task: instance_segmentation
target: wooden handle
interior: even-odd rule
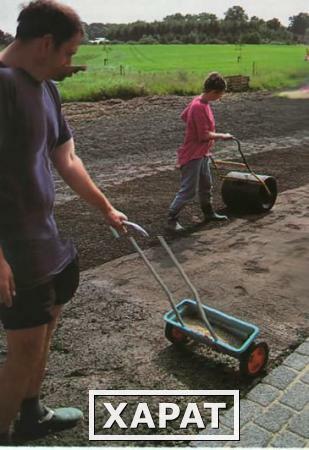
[[[243,163],[229,161],[219,160],[213,160],[213,162],[215,166],[224,168],[225,167],[243,168],[246,168],[246,165]]]

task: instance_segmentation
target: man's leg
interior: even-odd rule
[[[47,331],[44,344],[44,348],[41,359],[36,366],[21,405],[20,415],[20,419],[16,422],[15,427],[16,435],[22,438],[31,438],[39,436],[43,436],[51,432],[59,431],[74,427],[83,417],[82,413],[79,409],[67,407],[52,410],[41,403],[40,398],[40,390],[42,382],[44,378],[46,365],[52,337],[54,331],[61,311],[62,306],[56,306],[52,314],[54,319],[48,325]]]
[[[39,397],[40,393],[41,386],[44,378],[50,346],[53,335],[57,325],[58,320],[61,314],[62,306],[54,306],[51,311],[51,314],[53,318],[52,321],[47,324],[47,327],[41,359],[37,361],[37,365],[30,380],[28,388],[25,394],[24,399],[30,399],[34,398]]]
[[[210,167],[210,158],[204,157],[201,166],[199,180],[199,197],[201,208],[204,214],[205,220],[227,220],[227,216],[216,213],[213,208],[212,199],[212,195],[213,185],[211,172]]]
[[[38,362],[38,365],[29,385],[25,398],[26,404],[29,399],[30,401],[29,409],[31,406],[31,400],[34,399],[39,398],[41,385],[44,378],[51,341],[64,305],[68,301],[72,298],[79,284],[79,270],[78,257],[76,256],[74,260],[59,274],[54,277],[53,284],[53,290],[55,297],[56,304],[55,304],[48,310],[52,320],[48,323],[42,360]]]
[[[178,217],[180,212],[187,203],[195,197],[199,180],[200,166],[201,168],[202,160],[200,159],[190,161],[185,165],[181,169],[181,185],[179,190],[169,208],[168,217],[168,223],[172,225],[177,222]]]
[[[45,371],[50,345],[63,305],[72,298],[78,286],[79,280],[79,269],[77,257],[68,266],[53,279],[53,291],[55,295],[56,304],[49,309],[49,313],[52,319],[48,324],[44,346],[44,350],[42,358],[37,365],[31,379],[21,406],[19,421],[15,423],[16,436],[23,438],[31,438],[45,435],[51,432],[59,431],[74,427],[83,418],[83,414],[78,408],[66,407],[58,408],[52,410],[40,402],[40,388],[45,375]]]
[[[47,331],[47,325],[43,325],[32,328],[19,330],[7,330],[7,344],[8,350],[7,359],[4,365],[0,371],[0,433],[4,433],[8,432],[12,421],[14,420],[19,410],[21,403],[25,396],[31,379],[39,361],[41,361],[44,353]]]

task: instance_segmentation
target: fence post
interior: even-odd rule
[[[255,60],[252,64],[252,75],[256,75],[256,65]]]

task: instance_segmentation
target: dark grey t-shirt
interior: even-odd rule
[[[47,81],[40,83],[23,70],[5,67],[0,61],[0,243],[6,258],[12,269],[18,287],[31,287],[46,281],[53,275],[60,272],[75,256],[76,251],[71,241],[63,241],[59,236],[53,212],[55,192],[50,157],[55,148],[71,138],[71,132],[61,112],[61,106],[58,92],[53,82]]]

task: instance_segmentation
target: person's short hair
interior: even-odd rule
[[[227,84],[224,78],[217,72],[213,72],[209,74],[204,82],[203,89],[204,87],[204,92],[214,91],[221,92],[226,90],[227,86]]]
[[[66,41],[70,40],[74,35],[80,33],[82,36],[84,33],[83,26],[80,18],[76,12],[70,7],[53,0],[35,0],[23,7],[17,19],[18,24],[15,38],[22,41],[26,41],[49,34],[53,35],[54,43],[56,48]]]

